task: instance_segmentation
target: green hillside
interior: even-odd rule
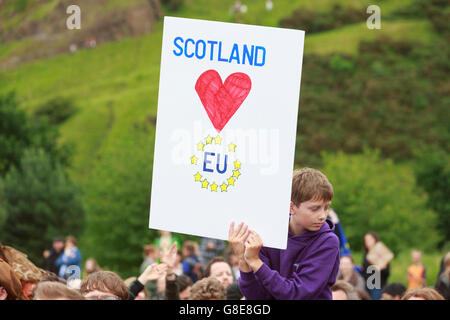
[[[105,266],[129,275],[137,271],[142,244],[152,241],[156,231],[147,230],[153,155],[154,135],[158,90],[163,21],[159,19],[152,28],[152,32],[116,41],[105,42],[92,49],[83,49],[73,53],[59,54],[0,69],[0,92],[15,91],[23,109],[31,114],[42,105],[53,98],[68,98],[74,102],[77,112],[60,126],[60,143],[70,145],[73,152],[70,170],[70,177],[80,186],[87,217],[87,226],[80,245],[85,257],[94,256]],[[444,37],[434,30],[430,20],[422,16],[402,16],[395,13],[413,4],[412,0],[375,1],[381,8],[382,30],[368,30],[364,22],[347,25],[331,30],[306,35],[305,46],[304,72],[316,63],[326,69],[331,58],[338,52],[358,66],[364,58],[359,56],[361,41],[371,41],[384,36],[394,40],[413,41],[416,48],[442,42]],[[163,4],[163,14],[184,17],[278,27],[280,20],[291,15],[293,9],[304,8],[318,13],[330,11],[337,4],[363,10],[374,1],[290,0],[276,0],[272,11],[265,10],[265,1],[255,0],[244,1],[249,11],[234,16],[229,12],[235,1],[185,0],[178,10],[170,10]],[[4,30],[19,30],[21,25],[30,21],[45,22],[58,4],[57,0],[48,1],[40,6],[35,6],[31,0],[23,9],[5,5],[0,12],[0,20]],[[36,44],[31,38],[19,39],[0,44],[0,63],[32,50]],[[449,116],[439,117],[443,106],[435,106],[433,119],[426,123],[435,125],[439,139],[434,140],[439,148],[448,141],[448,131],[444,126]],[[299,157],[303,142],[300,137],[297,143],[296,165],[318,165],[321,151],[315,151],[312,158]],[[414,52],[404,60],[395,55],[396,62],[408,71],[415,62],[425,63],[425,58]],[[439,89],[443,97],[449,92],[443,84],[441,88],[429,89],[421,99],[430,99]],[[306,128],[307,139],[314,140],[330,134]],[[339,60],[335,75],[351,79],[353,71],[346,71]],[[313,79],[306,79],[302,84],[302,93],[319,87]],[[124,1],[109,1],[106,10],[122,10]],[[428,89],[436,80],[431,76],[423,81]],[[304,114],[300,107],[300,118],[307,117],[310,110],[306,105]],[[362,145],[355,148],[349,146],[346,152],[360,152]],[[368,147],[379,148],[378,143],[367,139]],[[337,137],[348,142],[354,133]],[[327,151],[339,150],[342,145],[338,142]],[[407,163],[409,149],[399,159]],[[316,97],[305,94],[305,101],[315,101]],[[329,102],[330,114],[336,115],[333,104]],[[378,67],[380,74],[389,67]],[[387,147],[387,156],[395,157]],[[138,6],[142,1],[136,1],[130,2]],[[81,6],[82,13],[90,8]],[[418,78],[422,69],[416,72]]]

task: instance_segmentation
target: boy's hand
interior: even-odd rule
[[[250,234],[247,239],[245,243],[245,249],[244,256],[245,260],[252,270],[255,272],[260,268],[263,263],[260,259],[259,257],[259,253],[263,244],[261,239],[259,235],[254,231],[250,231]]]
[[[232,222],[229,230],[228,241],[231,247],[233,252],[237,257],[239,261],[239,269],[244,272],[250,272],[251,270],[244,258],[245,246],[245,241],[249,234],[248,226],[241,222],[237,227],[235,231],[234,226],[234,222]]]
[[[235,231],[234,226],[234,222],[232,222],[230,226],[228,240],[232,249],[234,253],[239,259],[244,257],[245,246],[244,244],[249,234],[248,226],[242,223],[242,221],[237,227]]]

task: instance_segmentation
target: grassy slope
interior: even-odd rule
[[[68,96],[73,98],[80,109],[78,113],[61,127],[62,142],[73,143],[75,150],[71,175],[82,187],[87,184],[88,179],[95,170],[129,170],[130,155],[138,154],[142,158],[150,158],[153,145],[153,132],[145,142],[141,137],[135,144],[136,135],[132,129],[135,124],[144,122],[147,116],[156,114],[160,53],[162,34],[162,22],[159,22],[151,34],[140,37],[102,45],[92,50],[82,50],[73,55],[63,55],[48,59],[42,60],[0,73],[0,90],[14,89],[21,101],[24,108],[31,111],[39,104],[55,96]],[[432,41],[433,34],[427,21],[382,21],[382,30],[368,30],[363,23],[317,34],[307,35],[305,53],[327,54],[332,52],[355,53],[360,39],[371,39],[377,34],[387,34],[396,36],[413,38],[424,41]],[[240,16],[241,21],[246,23],[276,26],[279,19],[288,15],[292,10],[301,6],[319,11],[328,9],[335,1],[275,1],[275,8],[270,14],[264,10],[264,1],[250,0],[245,2],[249,9],[249,13]],[[217,1],[213,7],[210,0],[187,0],[179,12],[170,15],[213,20],[234,21],[228,10],[234,1]],[[409,263],[409,253],[402,253],[393,267],[391,281],[404,282],[404,269]],[[426,263],[430,270],[429,284],[434,280],[437,271],[433,271],[440,258],[439,253],[425,256]],[[25,41],[10,44],[0,49],[0,59],[27,45]],[[382,14],[391,12],[409,1],[401,1],[381,3]],[[350,1],[351,5],[366,6],[365,1]],[[93,194],[85,194],[85,201],[95,201]],[[143,147],[148,151],[137,150]]]

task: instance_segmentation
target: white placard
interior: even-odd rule
[[[289,210],[295,146],[304,39],[304,31],[170,17],[165,17],[161,62],[149,227],[176,232],[226,240],[230,223],[243,221],[261,235],[264,246],[286,249],[289,217]]]

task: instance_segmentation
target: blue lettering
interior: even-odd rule
[[[257,66],[263,66],[265,64],[265,60],[266,50],[265,48],[260,46],[256,46],[255,55],[254,65]],[[258,51],[261,50],[262,50],[262,59],[261,63],[258,63],[257,58],[258,60]]]
[[[216,168],[218,172],[222,174],[226,172],[227,168],[227,155],[225,155],[224,167],[223,170],[220,170],[219,166],[220,164],[220,154],[218,154],[217,157],[217,164]]]
[[[216,43],[217,45],[217,41],[207,41],[208,44],[211,44],[210,58],[211,62],[213,60],[214,46]]]
[[[182,55],[183,51],[182,47],[177,43],[177,41],[181,41],[181,43],[183,43],[183,39],[180,37],[176,37],[174,40],[174,45],[181,51],[177,52],[174,49],[173,52],[176,56],[178,56]]]
[[[190,38],[189,38],[187,39],[186,40],[185,44],[185,48],[184,52],[186,57],[188,58],[192,58],[194,56],[194,52],[191,53],[193,54],[188,54],[187,52],[187,48],[188,42],[192,42],[192,44],[195,44],[194,40]]]
[[[232,60],[236,60],[237,63],[240,64],[239,54],[238,45],[235,43],[233,46],[233,47],[229,60],[230,64]]]
[[[224,62],[228,62],[228,60],[226,59],[221,58],[222,44],[221,40],[219,43],[218,56],[218,60]]]
[[[202,40],[198,40],[196,44],[195,53],[196,57],[199,59],[203,59],[205,57],[206,53],[206,43]],[[199,48],[199,44],[203,44],[203,54],[201,56],[198,54]]]
[[[251,56],[247,46],[248,45],[244,45],[243,48],[243,62],[241,63],[245,64],[246,55],[250,65],[253,65],[254,47],[254,45],[251,46]]]
[[[215,153],[209,152],[205,152],[204,155],[204,160],[203,171],[208,172],[213,172],[213,169],[206,168],[206,164],[209,163],[211,163],[211,161],[206,158],[210,155],[213,156],[215,155]]]

